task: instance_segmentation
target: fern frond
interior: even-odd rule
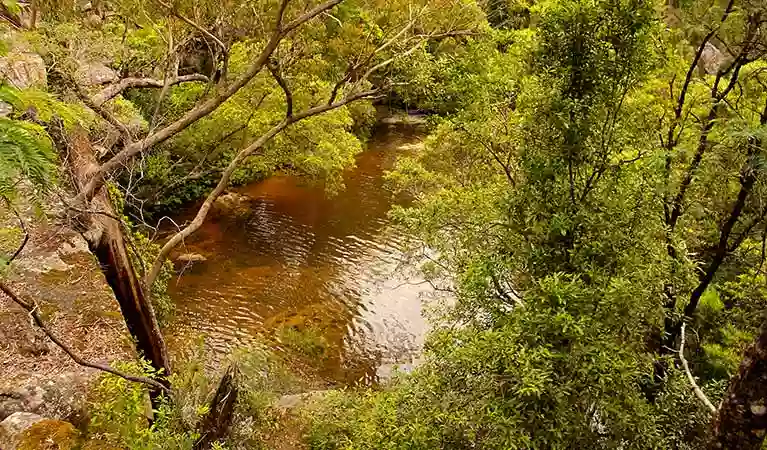
[[[39,191],[44,192],[51,188],[55,183],[56,166],[54,162],[55,156],[52,143],[47,133],[41,126],[26,122],[5,118],[0,118],[0,196],[11,197],[15,195],[15,185],[22,179],[27,181]]]

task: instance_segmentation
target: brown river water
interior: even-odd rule
[[[214,216],[185,244],[184,252],[201,254],[208,260],[183,268],[179,276],[170,283],[170,293],[177,306],[170,344],[204,334],[207,349],[220,356],[234,348],[264,341],[277,351],[294,352],[305,347],[295,343],[295,336],[309,336],[308,342],[321,342],[320,351],[303,352],[311,364],[327,379],[348,384],[370,381],[388,371],[391,364],[410,364],[420,352],[426,327],[422,314],[422,303],[435,295],[430,286],[422,281],[412,267],[402,264],[402,249],[407,237],[392,229],[387,213],[393,204],[405,201],[388,190],[382,175],[394,165],[397,155],[417,150],[424,135],[412,125],[381,125],[356,160],[356,167],[347,171],[344,177],[345,189],[329,197],[322,186],[310,185],[293,176],[280,175],[234,190],[251,198],[247,213],[238,217]],[[191,210],[179,220],[190,218]]]

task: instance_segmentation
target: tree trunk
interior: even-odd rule
[[[237,382],[236,381],[238,371],[235,365],[230,365],[222,378],[215,394],[210,404],[209,411],[203,420],[200,425],[200,437],[194,446],[194,450],[204,450],[209,448],[215,442],[225,437],[232,423],[234,410],[238,394]]]
[[[742,361],[738,372],[731,380],[727,391],[718,410],[714,420],[714,434],[709,449],[719,449],[757,450],[761,449],[767,429],[767,324],[765,324],[756,340],[747,350]]]
[[[107,282],[111,288],[119,304],[126,324],[135,341],[138,352],[149,361],[154,369],[161,371],[164,377],[171,373],[165,344],[150,301],[143,290],[126,247],[122,228],[106,189],[102,187],[88,205],[77,205],[79,210],[75,222],[78,229],[88,242],[90,250],[96,257]],[[88,182],[91,175],[98,166],[93,148],[86,131],[78,126],[67,135],[67,147],[70,166],[74,183],[78,189],[82,189]]]

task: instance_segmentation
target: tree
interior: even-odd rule
[[[65,47],[52,40],[49,50],[57,57],[55,89],[63,96],[73,92],[97,117],[97,126],[118,133],[113,147],[106,150],[108,156],[99,161],[92,133],[80,126],[61,127],[50,121],[49,127],[60,152],[67,155],[76,194],[69,207],[70,219],[85,237],[119,303],[123,316],[140,354],[146,358],[165,384],[172,369],[151,300],[153,286],[173,248],[200,227],[213,203],[247,161],[288,130],[328,112],[346,108],[358,101],[382,96],[398,81],[391,66],[414,55],[426,52],[425,44],[434,35],[442,38],[476,25],[471,7],[450,16],[451,1],[444,2],[442,9],[424,5],[412,10],[395,5],[384,9],[362,2],[344,6],[337,17],[330,13],[342,0],[313,4],[284,0],[279,3],[255,2],[244,10],[234,11],[229,6],[202,2],[169,5],[159,1],[159,6],[117,4],[115,14],[134,21],[125,20],[120,33],[89,32],[95,40],[82,44],[82,35],[68,35]],[[254,116],[268,96],[271,108],[258,124],[243,120],[245,144],[230,156],[194,220],[162,246],[148,271],[140,276],[136,266],[136,257],[125,236],[126,227],[107,183],[163,145],[172,145],[176,138],[187,138],[196,126],[216,125],[216,120],[235,109],[249,108]],[[123,58],[123,76],[101,85],[83,81],[75,77],[82,55],[96,48]],[[148,119],[148,129],[136,128],[124,114],[136,109],[124,98],[143,89],[160,90]],[[197,41],[213,47],[209,61],[191,67],[209,69],[204,73],[183,73],[189,69],[176,54],[186,52]],[[315,60],[317,42],[333,44],[351,35],[364,36],[327,55],[319,75],[308,70]],[[152,65],[151,56],[167,61],[162,73]],[[131,42],[138,42],[146,47],[133,50]],[[188,96],[182,102],[174,102],[177,94]],[[72,32],[65,28],[53,30],[52,34]],[[43,17],[63,12],[46,10]],[[261,30],[251,28],[253,20],[261,25]],[[300,77],[309,78],[310,83],[300,84]],[[157,43],[159,36],[166,41],[164,46]],[[107,41],[101,48],[96,40]],[[263,17],[274,17],[266,24]]]

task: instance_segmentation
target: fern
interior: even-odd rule
[[[7,198],[15,196],[17,183],[22,180],[28,181],[38,192],[43,193],[50,189],[54,184],[56,171],[55,156],[50,138],[42,127],[38,125],[22,121],[5,118],[0,118],[0,196]]]
[[[9,103],[17,111],[26,111],[33,108],[37,116],[42,122],[49,122],[55,117],[61,120],[65,127],[92,120],[92,116],[81,106],[77,105],[67,104],[58,100],[52,95],[46,92],[36,89],[30,88],[31,89],[18,90],[6,84],[0,84],[0,100]]]

